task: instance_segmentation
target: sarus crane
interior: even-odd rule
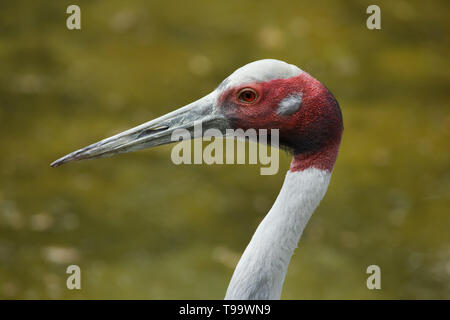
[[[165,115],[71,153],[53,162],[50,166],[55,167],[71,161],[103,157],[171,143],[171,133],[181,128],[193,133],[194,122],[201,122],[203,131],[213,128],[225,133],[225,129],[278,129],[280,147],[289,151],[292,155],[292,161],[277,199],[258,227],[237,265],[224,299],[280,299],[284,280],[291,258],[306,225],[312,214],[326,193],[337,156],[343,130],[343,123],[341,111],[337,101],[325,86],[306,72],[294,65],[274,59],[265,59],[250,63],[238,69],[228,77],[212,92],[200,99]]]

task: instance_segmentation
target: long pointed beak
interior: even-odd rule
[[[202,134],[205,130],[213,128],[218,129],[224,133],[229,126],[225,117],[219,113],[215,106],[215,92],[212,93],[192,103],[158,118],[118,134],[95,143],[71,153],[51,163],[51,167],[56,167],[72,161],[112,156],[117,154],[130,152],[142,149],[172,143],[171,134],[178,129],[187,129],[191,134],[191,138],[199,138],[197,130],[194,131],[194,124],[202,123]]]

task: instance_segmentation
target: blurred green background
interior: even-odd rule
[[[0,18],[0,298],[16,298],[170,298],[223,298],[235,264],[255,229],[276,198],[291,159],[283,154],[279,175],[261,176],[257,165],[174,165],[170,159],[171,146],[50,169],[50,162],[71,151],[156,117],[205,95],[236,68],[261,58],[275,58],[296,64],[324,83],[336,96],[343,111],[345,127],[342,146],[327,195],[311,219],[289,266],[282,299],[336,298],[386,299],[450,298],[450,186],[449,37],[448,1],[243,1],[85,1],[16,1],[2,1]],[[69,31],[66,27],[66,6],[76,3],[81,7],[82,31]],[[82,267],[82,290],[67,290],[65,269],[72,263]],[[382,267],[382,290],[366,289],[366,268],[373,263]],[[366,29],[366,7],[371,4],[380,4],[382,29],[373,31]]]

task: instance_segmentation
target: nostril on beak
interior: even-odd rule
[[[168,129],[169,127],[170,126],[163,125],[161,126],[155,127],[144,130],[138,134],[137,138],[139,138],[155,133],[163,131]]]

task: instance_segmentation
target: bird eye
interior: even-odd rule
[[[254,90],[250,88],[245,88],[241,90],[240,90],[238,94],[238,97],[239,101],[249,104],[255,102],[258,97],[258,95],[255,90]]]

